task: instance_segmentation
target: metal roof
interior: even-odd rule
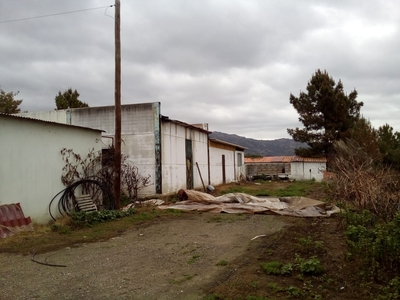
[[[306,158],[298,156],[268,156],[270,157],[252,158],[245,158],[244,162],[247,163],[281,163],[300,162],[309,162],[324,163],[328,162],[326,158]]]
[[[160,115],[162,121],[174,123],[185,127],[197,130],[208,134],[212,132],[207,130],[206,130],[202,128],[189,124],[181,121],[170,119],[168,116]]]
[[[210,138],[209,140],[214,142],[227,145],[235,147],[243,151],[243,150],[248,149],[248,148],[235,144],[220,140],[214,138]]]
[[[45,123],[53,125],[68,127],[78,128],[81,129],[90,130],[94,131],[105,132],[104,130],[97,129],[86,127],[61,123],[43,120],[38,119],[34,118],[8,114],[0,113],[0,118],[19,119],[22,121],[32,121],[38,123]]]

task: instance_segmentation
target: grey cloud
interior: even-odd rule
[[[400,14],[399,4],[393,1],[319,1],[209,0],[199,1],[177,0],[127,1],[121,0],[122,78],[122,103],[136,103],[158,101],[162,102],[162,113],[189,123],[210,123],[210,129],[257,138],[269,139],[287,137],[286,129],[300,126],[297,113],[289,103],[289,94],[305,90],[308,81],[317,69],[326,69],[335,80],[341,79],[347,92],[356,89],[359,93],[358,99],[365,102],[362,112],[376,126],[388,123],[400,131],[398,104],[400,71],[396,67],[400,62],[400,53],[398,55]],[[0,88],[9,91],[21,91],[19,96],[24,99],[22,110],[42,110],[53,109],[55,95],[71,86],[81,94],[81,99],[93,106],[114,104],[114,31],[113,8],[103,9],[12,23],[0,23],[0,55],[3,59],[0,69]],[[86,1],[19,0],[0,3],[0,20],[19,18],[111,5],[106,0]]]

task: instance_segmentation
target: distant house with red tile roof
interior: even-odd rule
[[[300,180],[309,180],[314,179],[317,181],[322,181],[326,167],[327,158],[307,158],[296,156],[268,156],[270,157],[250,158],[245,158],[246,171],[246,175],[250,177],[258,175],[268,175],[274,177],[288,177],[289,179]]]

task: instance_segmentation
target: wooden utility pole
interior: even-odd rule
[[[115,3],[115,163],[114,186],[114,197],[115,209],[120,209],[121,182],[121,53],[120,30],[120,0],[116,0]]]

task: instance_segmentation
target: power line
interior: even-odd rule
[[[58,13],[45,15],[38,16],[25,18],[9,20],[5,21],[0,21],[0,24],[4,23],[8,23],[22,21],[34,19],[43,18],[48,17],[61,15],[68,14],[76,13],[80,12],[93,10],[107,8],[115,6],[114,4],[106,6],[91,8],[78,10],[65,12]]]

